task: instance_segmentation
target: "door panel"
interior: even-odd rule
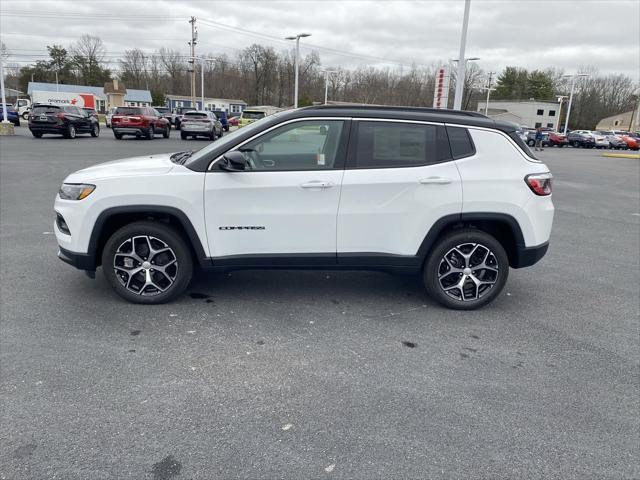
[[[346,147],[346,121],[326,120],[319,119],[311,121],[298,121],[278,128],[240,146],[238,150],[243,152],[248,163],[246,171],[234,172],[215,170],[208,173],[205,182],[205,215],[209,245],[212,256],[247,255],[330,254],[335,262],[336,244],[336,222]]]
[[[340,263],[340,254],[365,253],[410,256],[415,255],[427,233],[436,221],[445,216],[460,213],[462,206],[462,188],[459,172],[452,159],[448,140],[444,126],[405,122],[384,122],[360,121],[352,130],[348,167],[343,178],[338,217],[337,235],[338,263]]]

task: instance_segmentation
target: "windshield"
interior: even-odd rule
[[[160,113],[169,113],[169,108],[165,107],[155,107],[156,110]]]
[[[242,114],[242,118],[247,119],[255,120],[263,118],[266,116],[265,112],[259,111],[247,111],[245,110]]]
[[[268,117],[266,117],[261,120],[256,121],[243,128],[234,131],[223,136],[222,138],[211,143],[207,146],[194,153],[191,156],[185,164],[187,165],[202,158],[215,148],[234,145],[237,137],[241,135],[255,133],[259,132],[263,127],[263,123],[266,118],[270,119],[279,116],[279,112]]]

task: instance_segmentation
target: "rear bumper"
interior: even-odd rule
[[[513,268],[521,268],[528,267],[533,265],[543,258],[547,251],[550,243],[548,241],[540,245],[532,247],[527,247],[523,245],[516,245],[515,253],[515,257],[513,258],[510,266]]]
[[[67,125],[59,125],[55,124],[51,125],[45,125],[29,124],[29,130],[33,132],[44,133],[61,134],[66,133],[67,129]]]
[[[148,128],[136,127],[126,127],[116,126],[112,125],[112,129],[114,133],[126,135],[142,135],[148,133]]]

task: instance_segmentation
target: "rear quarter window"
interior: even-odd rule
[[[446,129],[453,158],[457,159],[474,155],[476,151],[472,140],[467,129],[459,127],[451,127],[447,126]]]

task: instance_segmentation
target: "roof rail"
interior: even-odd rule
[[[334,105],[328,104],[326,105],[319,105],[304,107],[306,109],[336,109],[343,110],[356,109],[379,110],[402,111],[413,111],[423,113],[428,113],[463,116],[486,118],[490,118],[478,112],[459,110],[437,109],[426,107],[402,106],[372,105],[371,104],[365,105],[351,104],[353,105]]]

